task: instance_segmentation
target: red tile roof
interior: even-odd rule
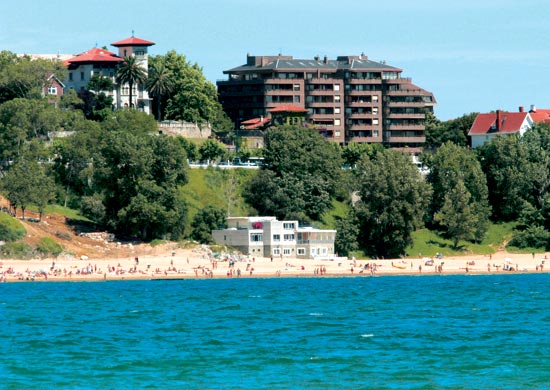
[[[538,123],[541,122],[549,122],[550,120],[550,110],[546,109],[538,109],[535,111],[530,111],[529,113],[534,122]]]
[[[156,44],[154,42],[138,38],[132,36],[132,37],[112,43],[111,45],[116,47],[125,46],[151,46]]]
[[[479,135],[491,133],[508,134],[519,132],[521,127],[529,113],[525,112],[500,112],[500,125],[498,131],[496,124],[497,113],[484,113],[477,116],[469,131],[468,135]]]
[[[270,118],[254,118],[241,122],[241,125],[244,129],[249,130],[256,129],[261,127],[270,122]]]
[[[290,105],[282,105],[275,108],[268,110],[268,112],[272,113],[287,112],[291,112],[306,113],[309,111],[308,110],[301,107]]]
[[[79,54],[65,61],[66,64],[70,64],[92,62],[120,62],[124,60],[113,53],[109,51],[99,48],[94,48],[87,51]]]

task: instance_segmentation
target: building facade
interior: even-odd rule
[[[154,45],[154,42],[149,41],[132,36],[132,37],[110,44],[118,49],[118,53],[116,54],[103,48],[94,48],[70,58],[64,61],[68,68],[68,77],[65,83],[66,87],[77,91],[87,89],[89,82],[94,75],[99,74],[112,80],[114,87],[112,91],[103,91],[109,96],[113,97],[114,108],[119,109],[133,107],[150,115],[151,107],[151,100],[145,85],[141,84],[133,84],[132,99],[130,103],[130,93],[128,84],[117,85],[116,80],[116,75],[117,67],[124,61],[124,57],[131,56],[135,56],[140,66],[144,69],[147,75],[148,69],[148,47]]]
[[[342,144],[352,142],[383,143],[391,147],[410,148],[411,152],[421,149],[425,141],[425,116],[427,111],[432,111],[436,103],[433,94],[413,84],[411,79],[401,77],[402,70],[382,63],[369,60],[367,56],[340,56],[335,60],[316,58],[312,60],[295,59],[291,56],[248,56],[246,64],[223,72],[229,78],[217,82],[220,103],[239,129],[242,122],[254,118],[267,116],[271,110],[284,105],[292,105],[307,109],[307,121],[328,139]]]
[[[336,230],[322,230],[299,226],[298,221],[280,221],[273,217],[228,217],[227,222],[227,229],[212,230],[213,239],[217,244],[231,246],[244,254],[253,256],[272,257],[312,258],[321,257],[327,258],[334,256],[334,243]]]

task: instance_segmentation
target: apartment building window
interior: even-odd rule
[[[339,84],[335,84],[334,87],[334,91],[340,91],[340,86]]]
[[[80,80],[84,80],[84,72],[80,72]]]
[[[378,107],[373,107],[372,109],[372,113],[374,114],[378,114]]]
[[[373,96],[372,97],[372,101],[374,102],[378,102],[378,97],[379,96],[375,95]]]
[[[280,248],[274,248],[272,252],[274,254],[272,255],[276,255],[279,256],[281,253]]]
[[[339,119],[335,119],[334,121],[334,125],[336,126],[340,126],[341,124],[341,120]]]
[[[280,241],[280,234],[274,234],[273,237],[273,241]]]
[[[335,131],[335,137],[340,137],[341,136],[341,132],[339,131]]]
[[[295,229],[295,223],[283,223],[283,229],[287,230],[291,230]]]
[[[263,234],[261,233],[251,233],[250,236],[250,241],[253,242],[262,242],[263,240]]]
[[[294,84],[293,87],[294,91],[300,91],[300,85],[298,84]]]
[[[294,241],[295,237],[295,235],[293,234],[284,234],[284,241]]]
[[[297,254],[300,255],[305,255],[306,251],[305,248],[297,248]]]
[[[291,254],[291,250],[288,248],[284,248],[283,250],[283,254],[287,256],[289,256]]]
[[[378,130],[374,130],[373,132],[373,136],[376,137],[380,136],[379,135],[379,134]]]
[[[335,103],[339,103],[341,100],[341,96],[339,95],[335,95],[334,97],[334,101]]]
[[[72,81],[73,81],[73,74],[71,71],[69,74],[69,80]]]
[[[300,97],[301,96],[298,95],[294,96],[294,101],[295,103],[299,103],[300,101]]]
[[[374,125],[378,125],[379,124],[379,120],[376,118],[375,117],[372,121],[373,126]]]
[[[334,109],[334,113],[336,114],[340,114],[341,112],[341,108],[339,107],[335,107]]]

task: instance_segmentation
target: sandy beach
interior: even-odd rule
[[[436,258],[419,258],[372,260],[339,258],[332,260],[323,260],[284,258],[272,258],[215,254],[205,246],[192,249],[178,249],[163,255],[150,255],[142,257],[110,258],[71,258],[16,260],[4,259],[0,261],[0,280],[4,282],[25,281],[88,281],[205,278],[296,277],[366,277],[386,275],[480,274],[549,272],[545,263],[550,253],[536,254],[512,254],[505,252],[499,252],[492,255],[478,255]]]

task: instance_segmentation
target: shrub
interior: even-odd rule
[[[45,256],[54,255],[52,256],[56,257],[63,251],[63,247],[57,242],[51,238],[47,237],[43,237],[37,246],[38,253],[39,252]]]
[[[1,247],[1,254],[3,258],[25,259],[29,259],[33,257],[34,253],[33,248],[29,245],[25,243],[21,242],[8,242]]]
[[[15,218],[3,213],[0,213],[0,240],[7,241],[15,241],[22,238],[26,234],[26,230],[22,224]]]
[[[526,229],[522,231],[515,231],[512,239],[509,243],[510,246],[516,247],[521,249],[530,248],[541,248],[545,249],[549,246],[550,238],[550,232],[548,232],[541,226],[531,226]]]

